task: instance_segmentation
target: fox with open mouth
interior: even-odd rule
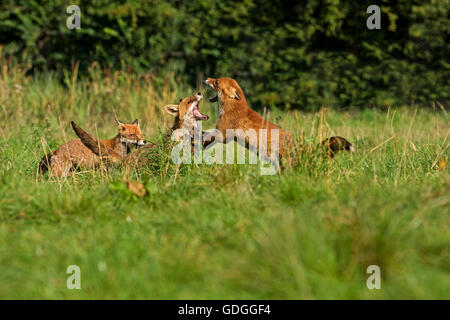
[[[72,121],[71,123],[75,132],[83,144],[95,154],[106,160],[108,160],[114,163],[120,163],[129,168],[135,166],[148,160],[146,151],[153,149],[157,146],[148,142],[135,151],[125,156],[113,150],[104,144],[95,137],[78,126]],[[209,119],[209,115],[203,115],[199,110],[199,104],[203,97],[200,91],[190,97],[185,98],[180,100],[179,104],[170,104],[165,106],[164,109],[167,113],[174,117],[174,123],[171,129],[173,134],[179,132],[178,138],[182,137],[185,130],[189,132],[192,140],[195,130],[198,129],[198,121],[204,121]]]
[[[188,131],[192,139],[194,136],[194,132],[198,127],[198,120],[204,121],[208,120],[209,116],[202,114],[199,110],[199,104],[203,97],[202,93],[199,92],[188,98],[180,99],[179,105],[172,104],[164,106],[164,110],[175,118],[174,124],[172,127],[172,131],[174,132],[180,129],[184,129]]]

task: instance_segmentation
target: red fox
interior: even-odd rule
[[[190,134],[191,138],[195,137],[194,136],[194,131],[197,127],[197,120],[208,120],[209,116],[202,114],[199,110],[199,104],[203,97],[202,93],[199,92],[188,98],[181,99],[178,105],[173,104],[167,105],[163,108],[166,112],[174,117],[174,123],[172,127],[172,132],[175,132],[180,129],[186,129]]]
[[[39,172],[42,174],[50,170],[51,174],[58,177],[65,177],[71,170],[80,167],[92,168],[98,166],[100,158],[82,143],[81,139],[76,139],[61,145],[58,149],[47,154],[43,157],[39,164]],[[101,140],[101,144],[105,146],[110,150],[117,154],[124,156],[130,152],[130,147],[139,146],[146,144],[142,138],[142,133],[137,118],[132,124],[125,124],[116,119],[119,133],[114,138],[107,140]]]
[[[88,133],[74,123],[72,121],[72,127],[82,143],[91,151],[96,155],[100,156],[105,159],[124,164],[127,168],[138,165],[146,160],[146,152],[149,148],[153,148],[156,146],[148,143],[146,145],[141,147],[136,151],[126,155],[110,148],[108,145],[98,141],[94,136]],[[172,127],[172,133],[180,129],[185,129],[193,136],[198,120],[206,120],[210,119],[207,115],[203,115],[199,110],[199,104],[204,95],[199,92],[192,96],[180,100],[179,104],[171,104],[164,107],[165,111],[174,117],[174,123]]]
[[[248,105],[243,91],[234,79],[228,78],[222,78],[216,79],[208,78],[205,83],[217,91],[217,95],[209,101],[213,102],[218,102],[219,106],[219,118],[215,127],[222,133],[222,138],[229,142],[230,140],[226,133],[227,129],[237,130],[241,128],[242,132],[246,132],[252,128],[256,134],[257,139],[251,139],[247,136],[241,137],[233,137],[236,141],[240,138],[244,141],[247,148],[253,148],[259,151],[259,146],[261,129],[266,129],[267,134],[266,141],[267,155],[270,156],[272,151],[270,142],[273,129],[278,130],[279,138],[279,144],[281,147],[277,150],[283,158],[286,148],[292,143],[292,139],[283,129],[260,116],[257,112],[251,109]]]
[[[219,119],[215,127],[222,133],[222,139],[229,143],[229,139],[226,134],[227,129],[241,130],[242,133],[252,128],[257,135],[257,139],[251,139],[246,135],[242,137],[247,148],[252,148],[259,151],[259,144],[261,140],[264,141],[264,137],[260,140],[260,129],[266,129],[267,134],[266,141],[267,154],[269,157],[272,151],[278,151],[281,157],[285,156],[287,152],[292,146],[293,141],[290,135],[285,131],[262,117],[248,106],[245,96],[243,91],[235,80],[230,78],[217,78],[219,79],[208,78],[205,83],[217,91],[217,95],[209,100],[212,102],[218,102],[219,106]],[[347,150],[354,151],[353,146],[345,139],[341,137],[332,137],[323,141],[322,144],[329,149],[330,158],[340,150]],[[279,137],[279,146],[277,150],[271,150],[271,129],[278,129]],[[240,137],[232,136],[235,140]]]

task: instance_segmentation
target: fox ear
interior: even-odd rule
[[[124,124],[115,117],[115,120],[118,126],[119,125],[120,126]]]
[[[241,100],[238,94],[236,89],[234,88],[225,88],[225,94],[229,97],[233,99]]]
[[[135,119],[132,123],[134,125],[139,125],[138,120],[139,119]]]
[[[178,105],[166,105],[164,108],[165,111],[174,117],[178,116]]]

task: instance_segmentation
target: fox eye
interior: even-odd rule
[[[214,87],[215,85],[217,88],[218,84],[218,80],[216,79],[214,83]]]

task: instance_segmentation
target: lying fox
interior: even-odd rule
[[[118,152],[106,144],[98,141],[95,137],[79,127],[72,121],[72,127],[82,143],[91,151],[96,155],[116,163],[121,163],[127,168],[133,167],[147,160],[146,153],[149,149],[155,148],[155,144],[148,144],[129,154],[125,154]],[[206,120],[210,119],[207,115],[203,115],[199,110],[199,104],[203,97],[203,95],[199,92],[192,96],[180,100],[179,105],[173,104],[167,105],[163,108],[169,114],[174,117],[174,123],[171,129],[173,133],[183,129],[188,131],[192,139],[194,136],[194,131],[197,127],[197,121],[202,120]],[[179,133],[178,138],[182,138],[182,133]]]
[[[93,168],[99,165],[100,161],[96,154],[86,147],[80,139],[75,139],[61,145],[58,149],[47,154],[43,157],[39,164],[39,171],[42,175],[50,169],[51,174],[58,177],[64,177],[72,170],[79,167]],[[118,127],[118,133],[114,138],[107,140],[101,140],[100,143],[115,153],[124,156],[130,152],[132,147],[140,146],[146,144],[142,138],[142,133],[137,118],[132,124],[126,124],[116,120]]]
[[[218,102],[219,106],[219,118],[215,127],[221,132],[223,139],[220,141],[213,140],[212,142],[223,142],[227,143],[233,140],[240,142],[244,142],[246,147],[255,150],[261,150],[259,147],[260,141],[266,140],[266,151],[269,158],[272,152],[277,152],[283,158],[292,147],[293,141],[290,135],[284,130],[262,117],[255,111],[251,109],[248,105],[243,91],[235,80],[230,78],[217,78],[219,79],[208,78],[205,83],[218,92],[216,96],[210,99],[211,102]],[[345,150],[354,151],[353,146],[345,139],[341,137],[332,137],[321,142],[328,150],[329,157],[332,157],[341,150]],[[272,150],[271,135],[273,129],[278,130],[279,138],[279,144],[276,150]],[[227,136],[227,129],[232,129],[236,131],[240,129],[241,134],[244,133],[243,137],[235,136]],[[251,139],[245,134],[249,129],[253,129],[257,136],[257,139]],[[267,137],[260,137],[261,132],[267,132]],[[209,145],[206,142],[205,146]]]

